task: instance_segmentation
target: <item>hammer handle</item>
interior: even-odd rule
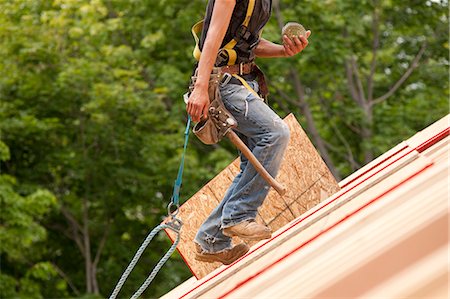
[[[241,139],[237,135],[234,131],[230,130],[226,135],[231,141],[244,155],[254,167],[259,174],[282,196],[286,193],[286,187],[285,187],[274,179],[267,171],[257,159]]]

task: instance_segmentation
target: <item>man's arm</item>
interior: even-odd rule
[[[257,57],[269,58],[274,57],[289,57],[297,54],[301,52],[308,44],[308,38],[312,32],[308,30],[306,33],[306,37],[301,36],[299,37],[295,37],[293,41],[285,35],[283,37],[283,45],[276,44],[272,42],[266,40],[262,38],[256,48],[255,48],[254,52]]]
[[[187,111],[194,121],[196,122],[200,121],[201,115],[207,116],[209,101],[208,90],[208,86],[211,72],[215,62],[220,47],[231,19],[232,13],[236,3],[236,0],[216,0],[214,6],[210,24],[206,38],[203,47],[198,67],[197,79],[195,84],[194,89],[189,98],[187,106]]]

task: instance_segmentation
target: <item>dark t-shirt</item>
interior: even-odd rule
[[[272,0],[255,0],[255,5],[253,13],[248,26],[248,30],[256,37],[258,37],[262,29],[270,18],[272,5]],[[236,0],[236,4],[232,15],[230,23],[221,46],[222,48],[224,46],[236,36],[236,32],[240,27],[245,19],[249,0]],[[247,42],[240,39],[235,47],[238,57],[236,63],[247,62],[254,60],[253,48],[250,48]],[[204,21],[204,25],[199,44],[200,50],[202,50],[206,36],[211,20],[215,0],[209,0],[206,10],[206,16]]]

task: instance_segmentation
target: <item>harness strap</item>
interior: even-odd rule
[[[194,58],[198,61],[200,60],[201,52],[200,48],[199,47],[199,38],[198,36],[202,31],[204,24],[204,20],[202,20],[194,24],[194,25],[191,30],[193,36],[196,44],[194,48],[193,54]]]
[[[233,74],[232,76],[240,81],[244,87],[246,87],[250,92],[256,96],[256,97],[261,98],[249,84],[240,76],[236,74]]]
[[[235,36],[232,40],[227,43],[223,48],[219,50],[218,56],[223,59],[228,59],[227,65],[235,65],[237,58],[237,53],[234,49],[238,41],[239,37]],[[191,31],[195,40],[196,44],[194,48],[193,55],[196,60],[199,61],[201,54],[199,43],[199,38],[198,36],[202,31],[204,24],[204,20],[201,20],[192,27]],[[247,7],[246,16],[238,31],[242,28],[248,28],[249,23],[253,14],[256,0],[250,0]]]
[[[222,51],[225,51],[228,55],[228,60],[227,64],[230,65],[234,65],[236,62],[237,58],[237,54],[235,50],[233,49],[236,45],[238,41],[235,36],[234,38],[223,47]],[[247,8],[246,16],[240,28],[244,27],[245,28],[249,27],[248,26],[254,10],[255,4],[255,0],[249,0],[249,2]],[[221,52],[220,50],[219,53]]]

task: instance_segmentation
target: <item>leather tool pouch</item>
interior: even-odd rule
[[[230,130],[237,127],[237,121],[225,107],[222,101],[219,89],[220,80],[222,78],[220,73],[216,73],[211,75],[209,83],[208,91],[210,103],[208,111],[208,117],[202,120],[194,126],[193,131],[196,136],[204,143],[209,145],[218,143],[228,132]],[[197,76],[193,76],[190,87],[190,91],[192,91]]]

